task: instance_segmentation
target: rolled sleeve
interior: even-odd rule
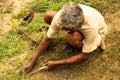
[[[56,25],[51,25],[47,33],[47,37],[53,39],[51,38],[55,38],[56,34],[58,33],[58,29],[57,29]]]
[[[50,38],[55,38],[55,37],[57,34],[59,30],[60,25],[59,20],[59,14],[61,13],[58,12],[55,17],[54,17],[50,26],[47,33],[47,37]]]

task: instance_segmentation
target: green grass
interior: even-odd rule
[[[1,13],[5,14],[6,13],[11,13],[13,9],[9,7],[7,7],[7,8],[1,11]]]
[[[112,49],[108,49],[105,51],[106,55],[107,53],[110,58],[114,58],[120,54],[120,46],[116,47],[118,48]]]
[[[7,33],[0,36],[4,36],[5,38],[5,40],[1,40],[0,43],[0,62],[4,62],[4,60],[8,60],[13,57],[17,55],[19,55],[25,52],[26,50],[28,51],[32,50],[33,52],[38,45],[41,40],[46,33],[45,27],[49,27],[48,25],[44,24],[43,16],[45,11],[50,9],[58,11],[60,9],[61,9],[64,4],[70,1],[73,1],[79,3],[85,4],[93,7],[99,10],[102,14],[109,13],[111,13],[110,14],[119,10],[119,2],[115,1],[114,0],[112,4],[112,0],[76,0],[35,0],[35,1],[29,4],[30,5],[26,7],[20,10],[21,11],[17,14],[18,15],[14,14],[12,16],[14,19],[12,23],[10,25],[12,29]],[[4,77],[1,79],[6,80],[24,80],[24,75],[21,76],[15,72],[21,65],[21,63],[24,63],[24,61],[18,60],[17,59],[14,63],[17,68],[11,69],[6,69],[2,72],[5,74],[1,75]],[[50,52],[48,51],[46,52],[52,54],[53,52],[57,54],[58,53],[63,53],[62,49],[63,50],[64,50],[63,48],[67,43],[66,39],[59,35],[60,38],[58,39],[55,39],[53,43],[50,48],[52,47],[54,48],[48,50],[52,50]],[[26,26],[21,26],[19,25],[21,21],[25,16],[29,14],[30,11],[34,11],[35,13],[35,15],[31,23],[24,25]],[[111,58],[113,58],[119,55],[120,51],[120,46],[118,45],[114,48],[116,49],[108,49],[104,52]],[[37,41],[37,44],[34,44],[28,37],[23,34],[21,34],[20,35],[19,30],[22,30],[33,38]],[[113,40],[117,42],[116,44],[120,44],[119,42],[120,38],[116,38],[118,39],[117,41],[113,39],[115,37],[111,36],[110,36],[108,41],[110,42],[108,43],[112,43]],[[10,11],[8,10],[7,9],[5,13],[7,13]],[[63,38],[64,39],[59,39],[61,38]],[[55,51],[52,51],[53,50]],[[9,74],[11,75],[8,75]]]
[[[51,1],[47,0],[36,0],[38,1],[34,1],[30,6],[30,8],[34,11],[39,12],[43,12],[50,9],[54,10],[58,10],[57,11],[61,8],[62,8],[62,6],[66,3],[71,1],[82,4],[87,4],[85,5],[91,6],[95,8],[100,11],[100,12],[104,14],[105,13],[107,12],[108,14],[108,12],[111,13],[116,11],[119,10],[119,4],[120,2],[118,1],[103,0],[99,1],[101,0],[49,0]]]
[[[0,42],[0,47],[1,45],[0,50],[0,61],[3,61],[5,59],[9,59],[9,58],[19,54],[23,51],[27,49],[30,50],[30,49],[35,47],[31,46],[32,45],[34,45],[36,47],[40,41],[44,35],[46,31],[45,31],[43,27],[44,26],[43,22],[44,24],[43,18],[43,14],[36,14],[35,17],[31,23],[26,25],[27,26],[21,26],[19,25],[21,20],[20,21],[20,16],[17,21],[17,19],[13,21],[10,25],[12,29],[7,33],[2,35],[0,35],[1,36],[3,36],[7,39],[4,41],[5,40],[1,41]],[[37,43],[37,44],[34,44],[29,38],[29,37],[24,34],[19,33],[19,30],[21,30],[28,34],[29,35],[38,42]],[[22,14],[21,16],[23,16]]]
[[[16,54],[17,54],[23,50],[25,46],[23,43],[25,41],[22,40],[20,35],[17,35],[17,33],[12,31],[11,31],[7,34],[6,35],[6,40],[1,42],[0,43],[1,47],[0,48],[0,60],[4,59],[5,58],[9,58]]]
[[[85,4],[93,7],[97,9],[102,13],[111,13],[118,10],[119,5],[117,1],[114,1],[114,4],[112,4],[112,1],[104,0],[101,1],[97,0],[89,0],[91,1],[83,0],[49,0],[51,1],[45,0],[37,0],[33,2],[29,5],[29,6],[22,9],[21,10],[17,15],[14,15],[13,13],[13,18],[14,18],[18,21],[15,21],[11,24],[12,30],[6,34],[7,40],[5,41],[0,42],[1,47],[0,48],[0,57],[2,57],[1,59],[8,57],[6,58],[8,58],[13,56],[18,53],[22,53],[21,52],[25,47],[24,43],[28,41],[29,40],[25,39],[24,35],[20,35],[17,31],[21,28],[23,31],[27,33],[31,36],[39,43],[42,38],[46,32],[46,30],[44,30],[44,26],[46,26],[45,24],[44,23],[43,17],[43,13],[47,10],[51,9],[59,11],[58,10],[66,3],[72,1],[79,3]],[[34,11],[35,12],[35,16],[31,23],[26,25],[26,26],[21,27],[20,25],[19,27],[19,24],[22,18],[29,14],[30,11]],[[48,26],[47,24],[47,26],[47,28]]]

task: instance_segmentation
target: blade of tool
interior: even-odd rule
[[[29,76],[39,71],[43,70],[47,70],[48,68],[48,66],[43,66],[34,71],[28,74],[27,76]]]

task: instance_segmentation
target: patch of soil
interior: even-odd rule
[[[0,33],[4,33],[9,31],[11,27],[10,26],[10,25],[14,20],[12,17],[13,14],[18,14],[21,9],[27,5],[29,5],[26,3],[29,3],[34,0],[0,0],[0,4],[1,2],[3,4],[0,9],[0,25],[1,23],[0,28]]]
[[[114,57],[115,58],[110,58],[109,55],[104,52],[103,52],[98,55],[89,63],[76,64],[67,66],[60,66],[56,68],[51,71],[40,71],[34,74],[27,78],[24,79],[27,80],[34,80],[32,79],[41,80],[119,80],[120,78],[120,68],[119,70],[120,65],[119,54]],[[119,33],[120,35],[120,30],[119,25],[120,23],[117,21],[120,21],[120,20],[119,16],[120,12],[117,12],[111,15],[109,14],[106,14],[105,18],[109,28],[109,31],[107,35],[106,34],[107,38],[106,39],[107,49],[114,49],[118,47],[120,45],[118,45],[120,38]],[[55,51],[51,52],[56,54],[46,54],[41,56],[34,69],[33,70],[33,71],[40,67],[43,63],[52,58],[54,58],[58,60],[61,59],[67,58],[75,54],[72,53],[74,52],[69,52],[65,54],[63,53],[64,54],[55,53]]]

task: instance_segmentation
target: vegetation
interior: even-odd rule
[[[70,1],[73,1],[79,3],[85,4],[93,7],[97,9],[103,14],[105,15],[106,13],[110,14],[118,11],[120,7],[119,4],[120,4],[119,1],[107,0],[34,0],[34,1],[24,8],[20,10],[20,12],[16,15],[13,14],[12,16],[14,20],[13,21],[10,25],[11,26],[11,30],[8,33],[0,34],[0,37],[4,37],[4,39],[2,40],[0,40],[0,62],[2,66],[3,62],[8,61],[15,56],[19,55],[23,53],[25,53],[25,51],[31,51],[31,53],[34,52],[34,51],[36,47],[39,43],[44,35],[45,35],[46,31],[46,30],[49,26],[46,24],[45,24],[43,19],[44,13],[46,10],[50,10],[50,9],[58,11],[64,4]],[[62,47],[60,46],[61,44],[66,45],[66,39],[59,35],[60,37],[60,39],[57,40],[57,39],[53,42],[54,44],[52,45],[54,48],[56,53],[62,53],[61,49],[62,49],[63,45]],[[22,76],[14,75],[16,73],[15,71],[11,70],[11,67],[10,69],[6,69],[7,71],[3,70],[4,74],[13,74],[14,76],[8,76],[8,77],[1,79],[1,76],[0,77],[1,80],[7,80],[5,79],[14,80],[12,79],[16,80],[23,79],[24,76],[22,74]],[[34,11],[35,13],[35,15],[31,23],[24,25],[26,26],[21,26],[20,24],[22,19],[27,15],[31,12],[29,11]],[[112,58],[119,54],[120,50],[120,46],[119,45],[115,47],[115,49],[108,49],[104,52],[109,55],[110,58]],[[16,70],[23,64],[26,62],[23,63],[20,59],[15,61],[17,62],[13,64],[18,66],[14,69]],[[21,30],[29,35],[33,38],[35,39],[36,43],[33,42],[29,37],[22,33],[20,33],[20,29]],[[12,11],[8,9],[6,9],[6,10],[2,12],[2,14],[9,13]],[[109,38],[107,40],[108,42],[112,42],[113,37],[112,39],[110,35]],[[116,41],[116,44],[120,44],[119,42],[120,38],[120,36],[116,36],[118,37],[118,41]],[[61,42],[60,44],[59,42],[59,40],[61,40],[61,38],[63,38]],[[59,45],[57,47],[53,45],[55,44]],[[6,76],[7,75],[2,75],[2,76]],[[8,78],[12,77],[11,78],[11,79]],[[51,53],[53,52],[48,52]],[[58,42],[59,44],[57,44]],[[18,77],[15,77],[16,76]]]
[[[35,1],[28,6],[23,9],[21,9],[21,10],[18,14],[17,16],[13,15],[13,18],[16,17],[17,21],[16,20],[12,23],[11,24],[12,29],[10,30],[11,31],[5,34],[7,39],[8,40],[3,41],[0,43],[1,45],[0,49],[1,53],[0,56],[2,56],[2,60],[4,55],[4,58],[14,56],[14,54],[19,52],[20,53],[25,47],[24,43],[26,43],[26,40],[24,39],[24,35],[20,35],[18,32],[18,30],[21,28],[22,29],[30,35],[34,37],[37,41],[38,42],[40,41],[44,34],[45,33],[44,26],[47,26],[44,24],[43,17],[43,13],[47,10],[51,9],[55,10],[59,10],[64,4],[70,1],[74,1],[74,2],[86,4],[88,5],[96,8],[103,13],[107,13],[110,12],[110,13],[114,12],[118,10],[119,4],[118,5],[116,0],[116,3],[115,1],[111,1],[106,0],[102,1],[102,0],[101,1],[97,0],[93,1],[95,0],[80,0],[82,1],[78,0],[50,0],[51,1],[45,0],[37,0]],[[22,18],[29,14],[29,12],[32,10],[36,12],[36,13],[34,18],[32,22],[23,27],[21,26],[19,26],[20,20]],[[113,2],[115,3],[113,4],[112,2]]]
[[[104,13],[109,12],[112,13],[110,12],[114,12],[120,9],[118,9],[119,5],[120,4],[117,4],[119,1],[101,0],[102,1],[98,0],[49,0],[51,1],[47,0],[44,0],[40,1],[42,0],[37,0],[37,1],[32,3],[30,6],[32,10],[39,12],[43,12],[50,9],[57,10],[58,10],[66,3],[72,1],[78,3],[85,4],[91,6],[95,8],[101,12]]]

